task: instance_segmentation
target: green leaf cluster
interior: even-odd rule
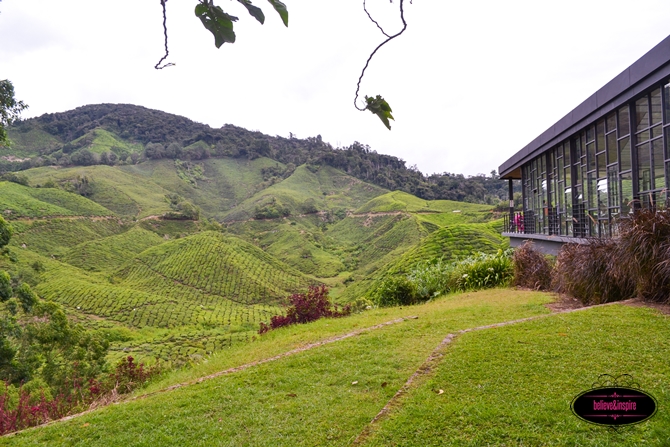
[[[14,87],[10,80],[0,80],[0,145],[5,145],[8,143],[6,130],[5,127],[10,125],[19,118],[20,113],[28,107],[21,101],[16,101],[14,97]]]
[[[387,128],[391,130],[389,119],[394,120],[393,116],[391,114],[392,110],[388,102],[384,98],[379,95],[375,97],[365,97],[367,105],[366,109],[377,115]]]
[[[212,33],[215,39],[215,44],[218,49],[226,42],[231,43],[235,42],[236,36],[233,27],[233,22],[237,22],[238,18],[224,12],[221,7],[214,5],[212,0],[200,0],[199,4],[195,8],[195,14],[201,21],[204,27]],[[264,24],[265,18],[263,11],[252,4],[251,0],[236,0],[246,8],[250,15],[256,19],[259,23]],[[288,26],[288,12],[285,4],[277,0],[268,0],[280,16],[285,26]]]

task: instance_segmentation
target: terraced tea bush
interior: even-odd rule
[[[548,290],[551,286],[552,268],[549,262],[545,256],[534,248],[532,243],[528,241],[513,251],[512,259],[514,270],[514,285],[520,287],[537,290]]]

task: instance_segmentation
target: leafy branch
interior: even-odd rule
[[[238,21],[238,17],[228,14],[223,11],[221,7],[214,5],[213,0],[199,0],[195,8],[195,14],[201,21],[204,27],[211,32],[215,39],[215,47],[220,48],[225,42],[234,43],[236,39],[234,28],[234,22]],[[160,65],[169,55],[167,39],[168,37],[166,23],[166,4],[167,0],[160,0],[163,11],[163,22],[165,49],[165,54],[155,66],[156,69],[161,69],[175,64],[169,63],[164,65]],[[265,16],[262,10],[252,4],[251,0],[236,0],[246,8],[250,15],[256,19],[259,23],[264,24]],[[283,21],[284,25],[288,27],[288,11],[285,4],[278,0],[268,0]]]
[[[19,119],[20,113],[29,107],[21,101],[16,101],[14,94],[14,88],[12,82],[8,80],[0,80],[0,145],[7,145],[8,143],[6,130],[5,128],[14,122]]]
[[[400,0],[400,17],[404,27],[397,33],[393,35],[389,35],[381,26],[378,22],[374,20],[368,11],[364,0],[363,5],[365,11],[369,18],[380,30],[386,37],[388,38],[378,45],[368,58],[359,78],[355,95],[354,102],[355,107],[360,111],[368,110],[379,117],[380,119],[389,130],[391,129],[389,119],[394,119],[391,114],[392,110],[387,101],[380,95],[373,97],[364,96],[366,102],[365,107],[358,106],[358,101],[361,82],[372,58],[380,48],[395,38],[399,36],[406,30],[407,26],[404,16],[404,0]]]

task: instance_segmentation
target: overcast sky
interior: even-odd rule
[[[361,95],[383,95],[393,108],[392,132],[369,112],[358,112],[353,105],[356,83],[369,53],[385,38],[364,14],[361,0],[285,0],[290,16],[288,29],[266,1],[253,1],[266,12],[265,26],[256,22],[239,3],[229,0],[215,0],[225,11],[240,18],[236,24],[237,42],[215,49],[213,37],[194,15],[195,0],[169,0],[167,6],[171,67],[160,71],[153,68],[163,54],[162,12],[159,0],[3,0],[0,4],[0,78],[13,81],[17,97],[30,105],[23,117],[59,112],[94,103],[130,103],[185,116],[216,128],[228,123],[273,135],[306,137],[320,135],[337,148],[359,140],[378,152],[398,156],[425,173],[446,172],[470,174],[489,173],[667,36],[670,30],[670,2],[666,0],[459,1],[423,0],[405,1],[407,32],[381,49],[373,59],[362,84]],[[400,30],[399,0],[367,0],[368,8],[390,34]]]

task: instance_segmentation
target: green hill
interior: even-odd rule
[[[76,183],[78,179],[85,178],[89,179],[90,189],[87,193],[89,199],[121,216],[142,218],[153,215],[161,215],[170,210],[164,197],[171,192],[150,181],[139,176],[126,173],[116,167],[97,165],[98,166],[77,167],[57,169],[47,168],[37,168],[24,171],[30,181],[31,185],[39,185],[51,181],[63,187]]]

